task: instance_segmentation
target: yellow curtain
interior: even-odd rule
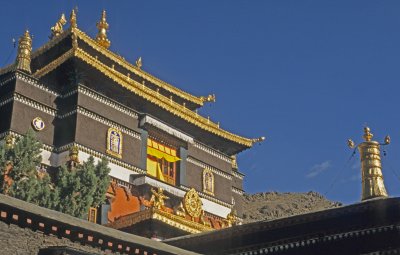
[[[166,153],[159,150],[155,149],[151,147],[147,147],[147,151],[148,155],[151,155],[159,159],[163,158],[167,161],[172,163],[180,160],[180,158],[176,156],[170,155]]]
[[[157,177],[157,167],[158,163],[157,162],[152,160],[148,158],[147,159],[147,174],[152,176]]]
[[[165,181],[165,179],[163,175],[162,170],[160,167],[160,163],[159,165],[157,161],[150,160],[152,159],[147,158],[147,174],[151,176],[155,177],[160,180]]]

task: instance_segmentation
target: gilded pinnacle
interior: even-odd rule
[[[373,135],[369,127],[365,127],[363,137],[365,141],[357,145],[358,150],[360,154],[361,163],[362,179],[362,201],[373,198],[384,197],[388,196],[384,183],[382,172],[380,149],[381,144],[375,141],[372,141]],[[355,146],[354,142],[350,138],[348,141],[348,146],[353,149]],[[386,135],[385,140],[383,145],[386,145],[390,143],[390,137]]]
[[[74,9],[72,9],[70,16],[70,24],[71,28],[77,28],[77,19],[76,14]]]
[[[52,38],[59,36],[62,32],[63,34],[63,27],[67,22],[66,18],[65,17],[64,13],[62,13],[60,18],[52,28],[51,26],[51,31],[52,33],[51,38]]]
[[[24,34],[19,38],[18,51],[16,62],[17,69],[20,70],[24,71],[30,74],[31,72],[30,63],[31,65],[31,62],[32,40],[28,30],[26,30]]]
[[[106,12],[107,11],[103,10],[101,18],[101,20],[97,23],[98,33],[96,37],[96,40],[99,44],[100,45],[105,48],[109,48],[110,44],[111,44],[109,40],[107,39],[107,35],[106,33],[109,27],[109,25],[106,20]]]
[[[370,128],[368,127],[364,127],[364,134],[363,136],[364,140],[369,142],[373,138],[373,134],[370,132]]]

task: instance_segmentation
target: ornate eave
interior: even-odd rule
[[[43,77],[71,58],[76,57],[106,76],[118,84],[139,96],[167,111],[200,128],[223,138],[227,140],[248,148],[252,147],[252,145],[261,140],[245,138],[229,132],[219,127],[219,124],[215,123],[180,104],[174,101],[160,93],[130,78],[128,74],[124,74],[115,69],[114,65],[109,66],[104,63],[97,57],[90,54],[78,45],[78,39],[83,41],[94,49],[118,64],[129,70],[150,80],[172,91],[173,90],[177,93],[184,93],[181,91],[166,83],[161,83],[161,81],[130,64],[121,57],[104,48],[100,47],[97,43],[83,32],[76,28],[70,28],[37,50],[32,54],[32,58],[38,57],[70,35],[72,38],[72,48],[46,65],[34,71],[33,76],[37,78]],[[188,98],[190,94],[182,94]]]
[[[186,219],[182,217],[160,210],[156,208],[149,208],[149,209],[139,212],[124,216],[111,223],[107,224],[106,226],[117,229],[122,229],[133,225],[143,221],[150,220],[157,220],[162,222],[170,226],[192,234],[205,232],[213,230],[212,228],[202,224],[192,221]]]

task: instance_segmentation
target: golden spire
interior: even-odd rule
[[[135,64],[136,63],[137,68],[141,69],[142,65],[142,58],[140,57],[136,60]]]
[[[59,36],[63,31],[63,27],[66,23],[67,21],[65,17],[64,13],[62,13],[60,18],[52,28],[51,26],[51,31],[52,33],[51,38],[52,38]]]
[[[103,47],[107,49],[110,45],[110,41],[107,39],[107,35],[106,33],[109,27],[109,25],[106,20],[106,12],[107,11],[103,10],[101,20],[97,23],[97,27],[99,31],[96,37],[97,42]]]
[[[390,143],[390,137],[386,135],[384,144],[381,144],[376,141],[372,141],[373,135],[369,127],[365,127],[363,137],[365,141],[357,145],[360,155],[361,162],[362,180],[362,201],[373,198],[382,197],[387,197],[388,195],[385,187],[382,172],[380,152],[380,145],[386,145]],[[349,148],[354,148],[355,146],[354,142],[349,138],[348,142]]]
[[[75,11],[75,9],[72,9],[70,16],[70,27],[73,28],[77,28],[77,19]]]
[[[31,65],[31,62],[32,40],[28,30],[26,30],[24,34],[19,39],[18,51],[16,61],[16,65],[18,70],[21,70],[26,72],[30,74],[31,72],[30,63]]]

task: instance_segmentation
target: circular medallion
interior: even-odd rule
[[[39,117],[37,117],[33,119],[32,122],[32,126],[33,126],[35,130],[40,131],[44,129],[45,128],[45,124],[43,120]]]
[[[198,194],[195,189],[192,188],[185,194],[184,199],[184,207],[187,213],[192,217],[200,217],[202,212],[202,203],[200,198]]]

